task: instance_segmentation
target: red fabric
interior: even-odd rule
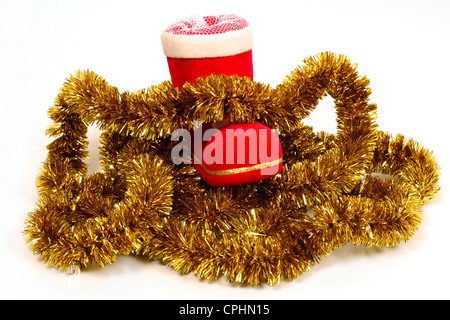
[[[260,123],[256,122],[254,123],[234,123],[222,128],[217,132],[213,136],[206,144],[202,151],[202,165],[194,162],[194,166],[198,171],[200,175],[209,185],[219,187],[251,183],[257,182],[267,178],[272,177],[281,172],[282,168],[282,163],[277,163],[268,168],[249,170],[245,172],[228,172],[216,174],[221,171],[243,168],[251,168],[252,166],[279,160],[282,156],[282,148],[277,135],[268,127]],[[226,144],[232,140],[227,140],[227,135],[229,138],[234,136],[234,142],[232,146]],[[227,152],[233,152],[234,158],[230,161],[232,157],[227,157]],[[256,144],[252,144],[251,141],[256,138]],[[275,152],[271,153],[273,143]],[[243,162],[239,160],[241,156],[243,156]],[[217,135],[222,136],[216,141]],[[265,138],[261,133],[263,130],[265,134]],[[253,129],[253,133],[248,131]],[[253,135],[253,139],[249,137]]]
[[[241,17],[236,15],[215,15],[217,16],[192,17],[180,20],[168,27],[165,31],[166,32],[177,35],[207,35],[218,34],[240,30],[249,26],[247,21]]]
[[[191,58],[187,59],[181,58],[173,58],[167,57],[168,65],[172,80],[173,85],[178,88],[187,82],[194,84],[197,78],[201,76],[205,77],[212,74],[223,75],[236,75],[253,79],[252,49],[250,50],[239,54],[230,56],[209,58]]]

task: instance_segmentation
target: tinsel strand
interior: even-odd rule
[[[276,88],[236,76],[213,76],[198,79],[196,85],[185,84],[180,91],[167,81],[146,90],[121,93],[92,71],[79,71],[67,79],[49,112],[52,124],[46,133],[54,139],[48,146],[48,155],[37,181],[40,198],[34,211],[28,215],[25,228],[26,239],[32,249],[46,264],[64,270],[73,265],[102,267],[115,261],[118,255],[139,254],[162,262],[182,273],[192,272],[200,278],[214,280],[225,275],[229,281],[254,285],[264,282],[273,285],[284,279],[294,279],[332,251],[348,242],[368,246],[393,246],[410,238],[420,225],[422,214],[421,207],[438,193],[439,168],[433,154],[413,140],[378,131],[375,120],[376,105],[369,102],[370,91],[368,78],[357,75],[356,66],[344,56],[325,52],[307,59]],[[176,165],[171,162],[170,151],[174,144],[169,137],[176,128],[192,128],[195,121],[223,121],[258,122],[279,130],[283,151],[284,168],[281,174],[254,184],[217,188],[207,186],[191,165]],[[336,135],[317,134],[301,122],[327,93],[335,100],[338,131]],[[103,131],[100,150],[102,171],[89,175],[85,165],[88,125],[98,125]]]

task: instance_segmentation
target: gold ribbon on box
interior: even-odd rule
[[[257,164],[250,166],[240,167],[231,169],[219,170],[212,170],[206,169],[204,165],[203,164],[199,164],[203,171],[204,171],[209,175],[218,176],[222,176],[235,174],[244,173],[256,170],[259,170],[272,167],[278,165],[282,162],[282,158],[279,158],[279,159],[262,163]]]

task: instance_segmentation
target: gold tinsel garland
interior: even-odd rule
[[[48,145],[48,156],[37,182],[40,198],[34,211],[29,214],[25,229],[26,238],[32,249],[47,264],[64,270],[73,265],[84,267],[93,264],[102,267],[115,261],[118,255],[136,254],[160,261],[183,273],[192,272],[201,278],[216,279],[225,275],[229,281],[254,285],[263,282],[274,284],[283,279],[294,279],[334,249],[348,242],[368,246],[393,246],[410,238],[421,224],[421,206],[438,192],[438,168],[433,154],[412,140],[377,131],[375,120],[377,106],[369,103],[369,79],[359,76],[354,65],[344,56],[326,52],[308,59],[275,88],[237,76],[211,76],[201,80],[194,86],[187,84],[179,91],[168,82],[133,93],[119,91],[93,72],[78,71],[66,81],[48,114],[54,123],[46,133],[55,139]],[[258,121],[279,130],[283,151],[284,168],[281,174],[254,184],[216,188],[206,185],[191,165],[173,165],[169,154],[174,144],[169,137],[176,128],[192,128],[194,121],[210,122],[223,120],[246,122]],[[338,133],[334,135],[316,134],[301,122],[327,93],[336,103]],[[96,124],[103,130],[100,151],[103,171],[89,175],[85,164],[88,126]],[[380,178],[379,173],[387,174],[390,179]]]

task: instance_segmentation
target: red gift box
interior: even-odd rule
[[[282,148],[277,134],[268,127],[258,122],[252,123],[232,123],[222,128],[216,132],[201,150],[194,155],[194,166],[202,177],[209,185],[219,187],[251,183],[257,182],[275,175],[281,172],[282,168]]]

